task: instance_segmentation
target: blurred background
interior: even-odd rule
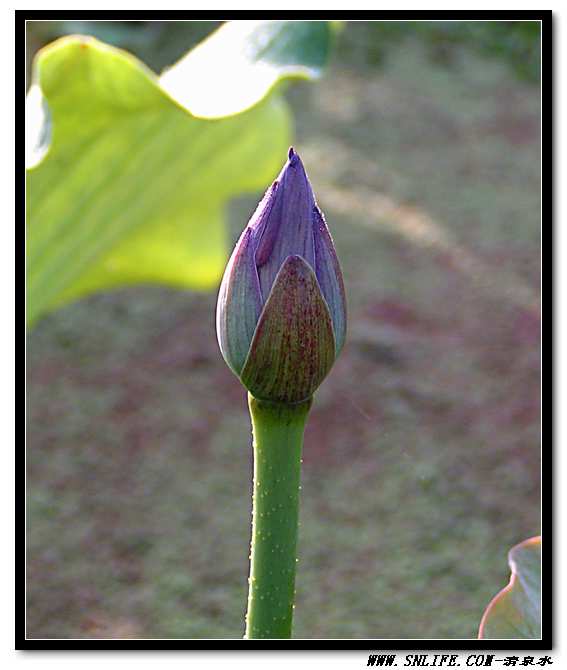
[[[343,353],[317,395],[305,438],[295,633],[296,638],[474,638],[487,601],[508,582],[507,551],[514,544],[540,532],[540,139],[539,24],[535,22],[348,22],[338,36],[326,76],[316,83],[292,82],[285,92],[295,120],[295,142],[334,237],[343,268],[349,311],[349,335]],[[27,634],[33,638],[242,638],[247,589],[251,467],[250,429],[245,393],[220,356],[214,329],[215,292],[194,293],[146,285],[92,296],[42,318],[28,336],[28,463]],[[55,22],[28,22],[28,62],[39,48],[65,33],[85,33],[131,51],[158,72],[219,25],[213,22]],[[233,200],[228,213],[232,243],[257,205],[261,192]]]

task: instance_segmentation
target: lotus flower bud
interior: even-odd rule
[[[277,179],[267,191],[237,243],[224,273],[217,304],[217,335],[221,351],[227,363],[255,398],[285,403],[296,403],[310,398],[330,370],[344,343],[346,332],[346,304],[342,274],[331,237],[298,154],[291,148],[286,162]]]

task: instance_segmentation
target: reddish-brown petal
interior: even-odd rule
[[[287,258],[277,276],[256,328],[248,356],[240,377],[242,382],[256,398],[287,403],[299,402],[311,397],[330,370],[335,359],[335,343],[332,323],[328,307],[321,293],[315,274],[307,262],[299,256],[294,255]]]

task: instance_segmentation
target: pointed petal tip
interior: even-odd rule
[[[307,279],[311,280],[313,278],[318,285],[315,269],[307,259],[300,254],[290,254],[283,262],[276,278],[274,285],[278,280],[282,281],[291,279],[295,281],[298,279],[302,281]]]
[[[256,250],[256,260],[263,300],[267,299],[276,276],[286,258],[293,253],[301,255],[315,269],[313,226],[311,218],[311,209],[314,203],[314,195],[306,173],[298,154],[291,146],[289,153],[291,157],[284,165],[275,183],[276,187],[264,206],[260,208],[262,212],[260,225],[260,215],[257,216],[258,244]]]
[[[288,153],[288,160],[287,167],[295,167],[298,165],[302,166],[302,162],[299,155],[292,146],[290,147]]]
[[[291,146],[288,153],[288,160],[284,165],[278,178],[281,182],[290,180],[294,183],[296,188],[300,184],[307,184],[307,188],[311,191],[311,188],[304,165],[298,153]]]
[[[300,268],[302,272],[314,272],[309,263],[299,254],[292,254],[287,257],[282,265],[282,269],[287,266],[294,271]]]

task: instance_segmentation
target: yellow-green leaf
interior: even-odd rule
[[[296,62],[315,48],[325,55],[318,65],[311,59],[302,75],[317,76],[326,57],[328,25],[316,22],[308,31],[304,22],[254,22],[257,31],[270,31],[272,47],[263,54],[257,53],[240,75],[255,81],[264,59],[273,75],[245,101],[232,100],[219,119],[218,109],[206,118],[203,109],[213,109],[219,98],[216,69],[193,69],[193,83],[198,76],[208,85],[196,87],[182,77],[165,89],[156,75],[131,54],[82,35],[62,38],[40,51],[34,62],[34,83],[28,97],[27,152],[30,162],[27,186],[27,298],[28,324],[56,307],[94,291],[141,282],[157,282],[180,287],[208,289],[217,285],[226,261],[227,243],[223,220],[224,207],[229,197],[263,188],[275,176],[291,140],[290,110],[272,85],[280,78],[299,75]],[[217,48],[208,55],[219,64],[224,57],[229,71],[230,52],[223,50],[222,27],[214,38]],[[246,40],[257,33],[248,31],[240,43],[240,49],[251,49]],[[290,49],[276,48],[281,39],[289,45],[290,35],[296,35]],[[200,119],[190,112],[191,107],[200,110]]]

